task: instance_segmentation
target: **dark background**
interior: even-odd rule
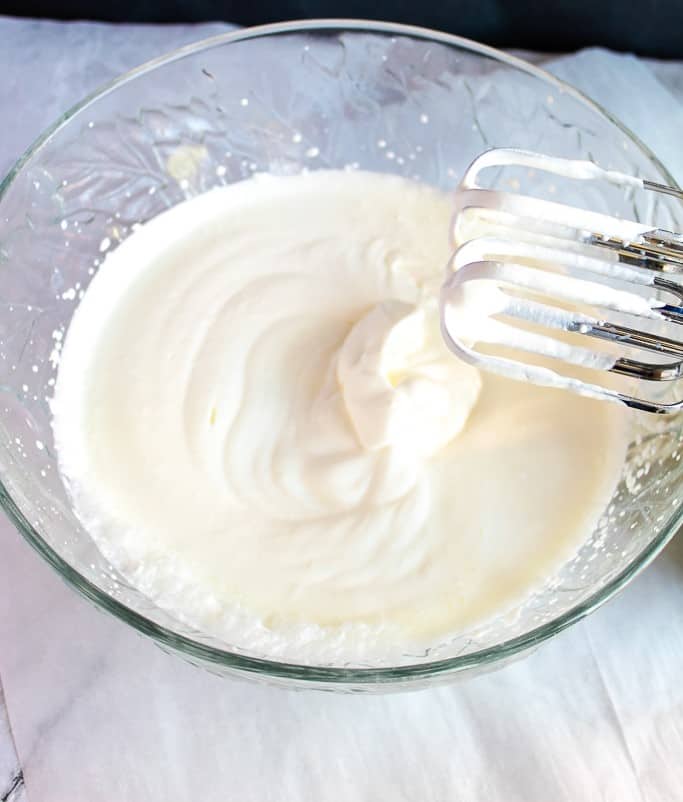
[[[648,56],[683,59],[683,0],[511,0],[189,0],[188,0],[0,0],[0,13],[17,16],[139,22],[177,22],[224,21],[244,25],[317,17],[352,17],[393,21],[426,26],[473,38],[496,46],[526,48],[547,52],[572,50],[587,46],[598,45]]]

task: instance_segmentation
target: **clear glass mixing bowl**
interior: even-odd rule
[[[662,165],[618,122],[573,89],[536,68],[487,47],[436,32],[382,23],[331,21],[277,25],[231,33],[173,52],[118,79],[63,116],[24,156],[0,186],[0,502],[23,535],[72,587],[162,646],[222,675],[236,674],[294,685],[346,690],[417,687],[500,666],[577,621],[624,586],[660,551],[682,520],[681,426],[677,420],[660,421],[629,450],[630,478],[620,486],[603,521],[581,551],[542,591],[506,616],[391,665],[298,665],[282,663],[215,640],[182,624],[137,591],[106,561],[75,517],[57,471],[48,409],[64,330],[104,253],[130,234],[132,226],[197,193],[263,171],[288,173],[327,167],[387,171],[451,189],[473,156],[491,146],[518,146],[570,157],[592,158],[605,166],[673,184]],[[668,228],[683,228],[682,212],[664,198],[633,197],[614,188],[600,191],[586,187],[586,203],[613,213],[653,219]],[[554,192],[526,171],[515,178],[521,189]]]

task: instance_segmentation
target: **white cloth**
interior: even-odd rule
[[[99,613],[68,589],[4,521],[0,527],[0,673],[29,797],[36,802],[172,802],[196,799],[205,802],[399,802],[403,800],[426,802],[672,802],[681,798],[683,778],[683,541],[676,542],[618,598],[546,645],[528,659],[496,673],[449,687],[401,695],[376,697],[294,692],[215,677],[164,653],[117,621]],[[84,26],[0,20],[0,171],[37,132],[68,105],[113,74],[175,45],[221,30],[224,26],[179,28]],[[558,60],[552,69],[595,97],[634,128],[683,181],[682,109],[639,61],[595,50]]]

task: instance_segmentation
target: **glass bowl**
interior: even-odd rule
[[[354,691],[419,687],[501,666],[577,621],[628,583],[663,547],[681,521],[681,428],[678,419],[658,420],[629,450],[629,478],[621,483],[603,520],[577,556],[539,592],[508,614],[390,665],[299,665],[274,661],[190,629],[138,592],[104,558],[75,517],[57,470],[48,408],[64,331],[103,255],[129,234],[134,224],[211,187],[244,179],[256,171],[287,173],[323,168],[369,169],[412,177],[449,190],[475,155],[491,146],[512,146],[598,161],[603,165],[673,185],[664,167],[623,126],[578,92],[539,69],[487,47],[445,34],[398,25],[352,21],[311,21],[239,31],[183,48],[126,74],[69,111],[30,148],[0,186],[0,502],[21,533],[74,589],[165,648],[220,674],[264,679],[289,685]],[[679,209],[660,196],[635,198],[612,187],[601,193],[587,187],[585,201],[598,209],[655,220],[665,228],[683,228]],[[552,193],[532,173],[517,176],[520,188]]]

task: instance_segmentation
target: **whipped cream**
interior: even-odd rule
[[[346,410],[361,445],[368,450],[392,447],[413,455],[416,460],[430,456],[446,445],[463,427],[477,399],[481,386],[479,374],[461,363],[450,360],[444,349],[434,309],[398,301],[388,301],[374,307],[354,325],[340,348],[336,375]]]
[[[278,658],[328,663],[393,660],[508,609],[539,587],[575,552],[594,528],[619,480],[627,439],[624,417],[616,407],[484,375],[452,356],[439,335],[438,289],[449,254],[448,232],[453,199],[433,189],[388,175],[321,171],[293,177],[262,176],[212,191],[172,208],[144,225],[107,256],[76,311],[65,340],[53,404],[53,422],[60,467],[80,518],[108,558],[143,592],[184,621],[243,651]]]

